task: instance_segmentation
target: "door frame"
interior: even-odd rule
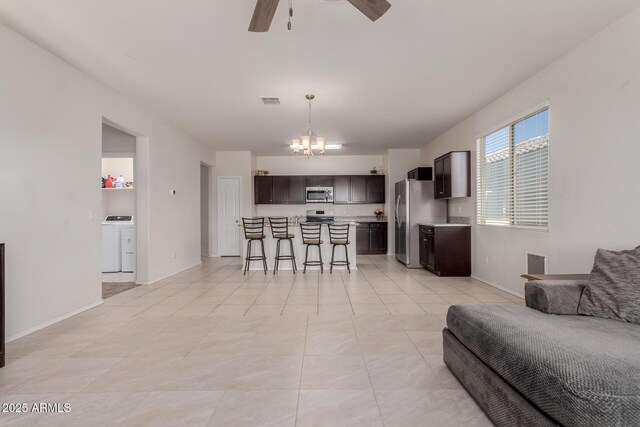
[[[217,244],[218,252],[218,256],[242,256],[242,244],[240,243],[239,251],[238,255],[222,255],[221,246],[222,240],[221,238],[224,224],[223,223],[222,207],[221,198],[221,183],[223,179],[237,179],[239,183],[239,188],[238,201],[240,218],[242,218],[243,206],[242,196],[243,186],[243,180],[242,176],[217,176],[217,197],[218,227],[218,240]],[[238,227],[238,233],[240,233],[240,229]]]

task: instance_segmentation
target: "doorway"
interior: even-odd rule
[[[136,282],[137,259],[136,236],[136,172],[135,168],[136,142],[136,137],[103,123],[102,128],[101,190],[102,194],[102,207],[101,211],[102,229],[102,278],[103,298],[107,298],[135,286]]]
[[[241,218],[241,201],[242,177],[237,177],[228,176],[226,177],[218,177],[218,237],[218,250],[219,256],[241,256],[241,242],[240,238],[241,232],[240,222]]]

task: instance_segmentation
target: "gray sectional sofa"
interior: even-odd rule
[[[598,317],[578,315],[578,305],[586,282],[570,281],[539,281],[526,283],[525,290],[527,307],[511,305],[458,305],[450,307],[447,317],[447,327],[443,332],[445,363],[493,422],[499,426],[640,426],[640,325]]]

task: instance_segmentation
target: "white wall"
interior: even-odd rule
[[[148,265],[138,269],[152,281],[185,269],[200,262],[199,205],[199,165],[204,156],[201,145],[169,124],[125,99],[4,26],[0,26],[0,50],[5,60],[0,62],[0,179],[5,185],[0,186],[0,241],[7,243],[6,333],[12,338],[101,301],[101,232],[100,221],[101,193],[100,186],[103,118],[120,125],[130,133],[143,137],[139,145],[148,140],[148,151],[136,150],[141,162],[148,164],[148,194],[143,201],[148,212],[148,236],[139,244],[148,255]],[[175,196],[168,195],[171,188],[178,190]]]
[[[426,144],[422,150],[423,163],[430,164],[435,157],[455,149],[472,150],[474,160],[476,138],[548,99],[550,106],[550,223],[549,232],[542,232],[474,226],[473,253],[473,274],[479,278],[519,294],[523,294],[523,282],[518,276],[525,271],[525,251],[548,254],[550,273],[585,273],[590,271],[597,247],[617,249],[630,248],[640,245],[640,202],[638,186],[638,161],[640,153],[640,55],[637,44],[640,39],[640,8],[624,17],[475,114],[436,139]],[[473,198],[451,201],[451,214],[475,217],[475,171],[473,171]]]
[[[292,154],[289,156],[256,156],[255,169],[260,170],[268,170],[271,175],[338,175],[345,174],[350,175],[369,174],[370,169],[375,166],[380,169],[383,165],[382,155],[348,155],[344,156],[332,154],[328,154],[322,158],[313,158],[307,159],[303,157],[297,157]]]
[[[135,148],[136,140],[135,136],[126,133],[107,124],[103,123],[102,126],[102,153],[135,153]]]
[[[216,152],[216,173],[218,177],[223,176],[240,176],[242,180],[241,211],[243,216],[250,217],[255,215],[255,208],[253,204],[253,172],[252,170],[253,164],[251,151],[238,151],[236,152]]]

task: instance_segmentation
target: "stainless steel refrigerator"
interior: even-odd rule
[[[395,247],[396,259],[404,264],[409,268],[421,268],[419,260],[419,224],[431,224],[446,223],[446,200],[434,200],[434,186],[433,181],[401,180],[395,184]]]

